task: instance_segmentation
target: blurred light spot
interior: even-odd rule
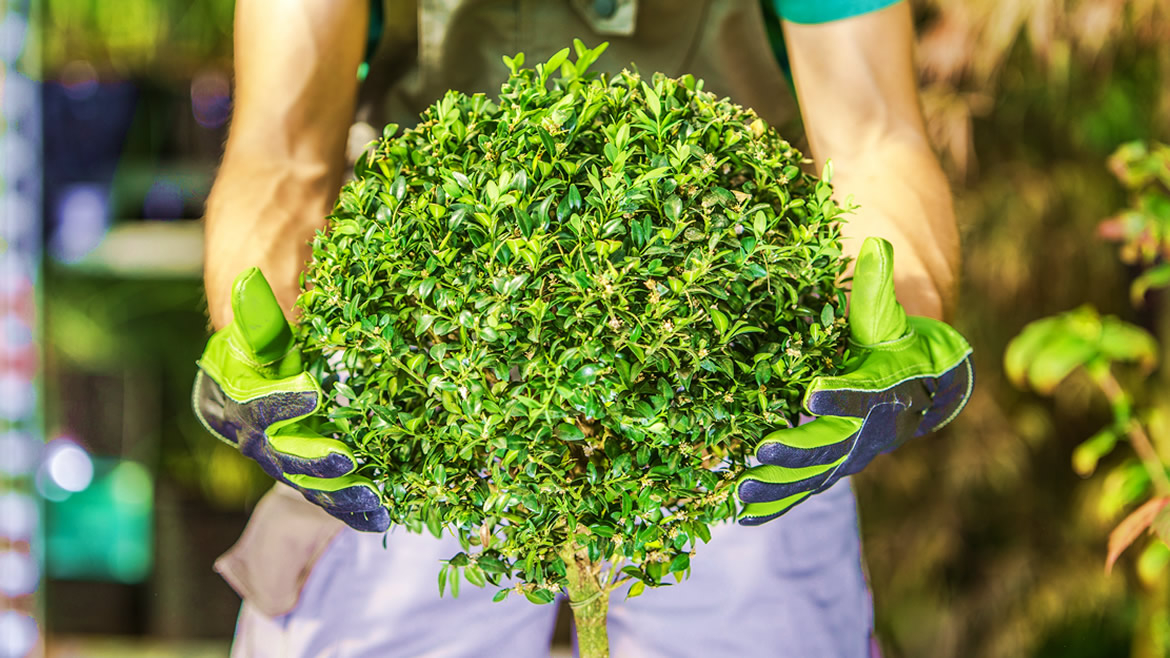
[[[23,350],[31,345],[33,338],[31,327],[21,318],[13,313],[9,313],[0,318],[0,339],[3,343],[2,348],[6,351],[14,352]]]
[[[0,613],[0,658],[22,658],[32,651],[37,642],[39,633],[36,621],[26,614],[10,610]]]
[[[0,377],[0,419],[12,421],[20,420],[32,414],[36,397],[32,382],[27,378],[11,373],[2,373]]]
[[[37,493],[45,500],[52,502],[59,503],[69,499],[72,493],[60,487],[48,474],[46,470],[42,467],[37,471],[35,479],[35,485]]]
[[[32,200],[25,195],[10,191],[6,194],[0,193],[0,210],[3,214],[3,220],[0,224],[0,237],[8,246],[24,250],[34,246],[37,238],[38,220]],[[10,177],[13,175],[10,162],[4,162],[4,176]],[[8,155],[4,150],[0,150],[0,158],[4,158]]]
[[[90,62],[82,60],[75,60],[65,65],[62,69],[60,75],[60,82],[66,95],[73,100],[84,100],[93,96],[98,89],[99,84],[97,71]]]
[[[116,503],[132,506],[146,506],[152,502],[152,482],[148,471],[139,463],[128,461],[123,461],[110,473],[112,498]]]
[[[49,476],[56,485],[69,492],[81,492],[92,482],[94,472],[93,463],[89,455],[81,446],[69,439],[55,439],[46,447],[45,467]]]
[[[24,119],[28,113],[34,109],[38,99],[37,94],[38,90],[36,86],[29,78],[14,71],[9,71],[4,78],[0,91],[3,95],[3,110],[5,118],[11,121],[19,121]]]
[[[0,591],[7,596],[13,598],[30,594],[35,590],[39,579],[39,571],[37,563],[29,553],[8,550],[0,552]]]
[[[5,171],[9,174],[9,178],[16,178],[16,175],[36,167],[38,155],[35,151],[32,141],[26,136],[14,131],[9,131],[3,137],[3,146],[2,153],[4,160]]]
[[[182,217],[183,205],[182,190],[178,185],[170,181],[158,179],[151,186],[145,195],[143,211],[143,217],[147,219],[176,219]]]
[[[35,532],[38,518],[35,500],[30,495],[14,492],[9,492],[0,496],[0,537],[10,542],[27,541],[31,539]]]
[[[6,253],[0,253],[0,291],[11,296],[26,292],[31,286],[32,281],[31,277],[32,271],[27,259],[22,255],[8,249]],[[0,239],[4,239],[1,234]]]
[[[223,125],[228,120],[231,110],[230,84],[226,75],[219,71],[209,71],[197,74],[191,84],[190,91],[193,115],[198,124],[206,128],[216,128]]]
[[[28,31],[26,19],[15,11],[10,10],[0,24],[0,57],[5,63],[10,65],[14,63],[23,50],[26,35]]]
[[[108,211],[106,190],[103,186],[94,184],[77,184],[66,189],[58,202],[56,226],[49,247],[54,257],[65,263],[77,262],[98,245],[106,233],[108,225]]]
[[[30,435],[19,431],[8,431],[0,435],[0,473],[13,477],[20,477],[32,471],[35,465],[38,453],[42,445]]]

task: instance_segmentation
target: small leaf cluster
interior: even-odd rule
[[[709,540],[709,525],[735,516],[732,486],[759,436],[795,420],[803,390],[814,376],[835,372],[843,362],[844,324],[839,282],[845,266],[830,185],[801,171],[802,155],[751,111],[703,91],[701,81],[624,71],[610,77],[587,71],[603,48],[587,49],[578,42],[575,62],[567,49],[535,68],[523,68],[523,55],[504,59],[511,72],[496,99],[451,91],[425,111],[416,127],[400,132],[392,125],[359,162],[330,217],[330,229],[317,235],[304,281],[299,336],[308,364],[327,390],[327,428],[351,443],[367,474],[381,485],[393,520],[415,530],[453,528],[466,549],[445,564],[439,585],[457,588],[460,576],[479,586],[511,577],[532,601],[550,602],[566,571],[556,548],[575,540],[592,560],[626,565],[614,577],[651,585],[686,571],[696,543]]]
[[[1170,145],[1137,141],[1123,144],[1109,157],[1108,166],[1129,194],[1132,203],[1114,216],[1102,222],[1101,233],[1122,243],[1121,256],[1124,263],[1141,265],[1145,269],[1132,282],[1130,292],[1134,306],[1141,306],[1149,291],[1170,287]]]

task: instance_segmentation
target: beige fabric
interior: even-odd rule
[[[214,568],[243,599],[268,616],[283,615],[294,608],[313,565],[345,524],[304,499],[299,493],[283,483],[277,483],[258,503],[247,526],[236,544],[215,562]]]
[[[524,51],[528,65],[541,62],[579,38],[591,47],[605,40],[611,44],[593,70],[615,72],[635,64],[642,73],[662,72],[675,77],[687,73],[705,80],[705,88],[754,109],[773,125],[782,126],[795,117],[795,105],[769,45],[758,0],[614,0],[611,16],[600,16],[593,0],[383,0],[386,18],[382,38],[361,93],[357,120],[376,128],[390,122],[413,126],[419,113],[448,89],[492,94],[506,78],[501,56]],[[216,570],[255,608],[272,617],[292,610],[313,564],[344,524],[312,505],[288,487],[278,484],[258,505],[239,542],[216,562]]]
[[[500,56],[524,51],[527,65],[543,61],[578,37],[590,47],[607,40],[610,46],[594,66],[594,70],[615,72],[635,64],[642,73],[662,72],[675,77],[687,73],[704,80],[708,90],[752,108],[772,124],[781,127],[796,117],[795,104],[768,42],[759,0],[607,0],[603,3],[586,0],[383,0],[386,16],[383,38],[372,58],[369,74],[359,102],[359,118],[375,126],[390,122],[413,126],[419,113],[448,89],[493,94],[507,74]],[[596,13],[597,5],[611,3],[616,10],[606,18]]]

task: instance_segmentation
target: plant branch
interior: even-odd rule
[[[1160,496],[1170,496],[1170,478],[1166,475],[1166,470],[1142,424],[1134,417],[1125,418],[1126,432],[1134,449],[1147,471],[1156,490]],[[1128,396],[1107,365],[1106,366],[1088,369],[1093,379],[1112,405],[1115,411],[1128,406]]]

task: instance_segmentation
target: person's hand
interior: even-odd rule
[[[256,267],[239,274],[232,287],[231,302],[234,319],[210,338],[200,361],[193,392],[193,407],[198,418],[213,435],[238,448],[242,454],[258,462],[266,473],[298,490],[304,497],[359,531],[382,532],[389,528],[389,515],[378,490],[369,479],[353,474],[358,464],[350,449],[343,442],[322,436],[311,429],[305,420],[319,411],[323,394],[317,381],[303,369],[302,360],[289,325],[264,276]]]
[[[338,193],[321,185],[297,179],[288,182],[281,199],[270,198],[255,189],[264,190],[266,179],[281,176],[276,172],[248,170],[241,173],[242,165],[237,165],[234,172],[222,173],[208,200],[203,278],[210,324],[215,331],[224,328],[232,321],[232,293],[234,282],[245,266],[259,266],[289,322],[295,322],[294,306],[300,292],[299,278],[311,256],[311,241],[316,230],[323,227]]]
[[[827,489],[842,477],[859,472],[879,454],[895,449],[909,439],[930,433],[949,423],[962,410],[971,394],[974,376],[970,346],[960,334],[942,321],[907,315],[895,297],[893,282],[893,247],[885,240],[870,237],[863,245],[855,267],[849,314],[851,356],[840,375],[814,378],[802,401],[807,412],[818,418],[798,427],[778,430],[765,437],[757,447],[756,456],[761,465],[750,468],[739,479],[735,493],[743,505],[738,521],[744,525],[758,525],[778,517],[809,496]]]

